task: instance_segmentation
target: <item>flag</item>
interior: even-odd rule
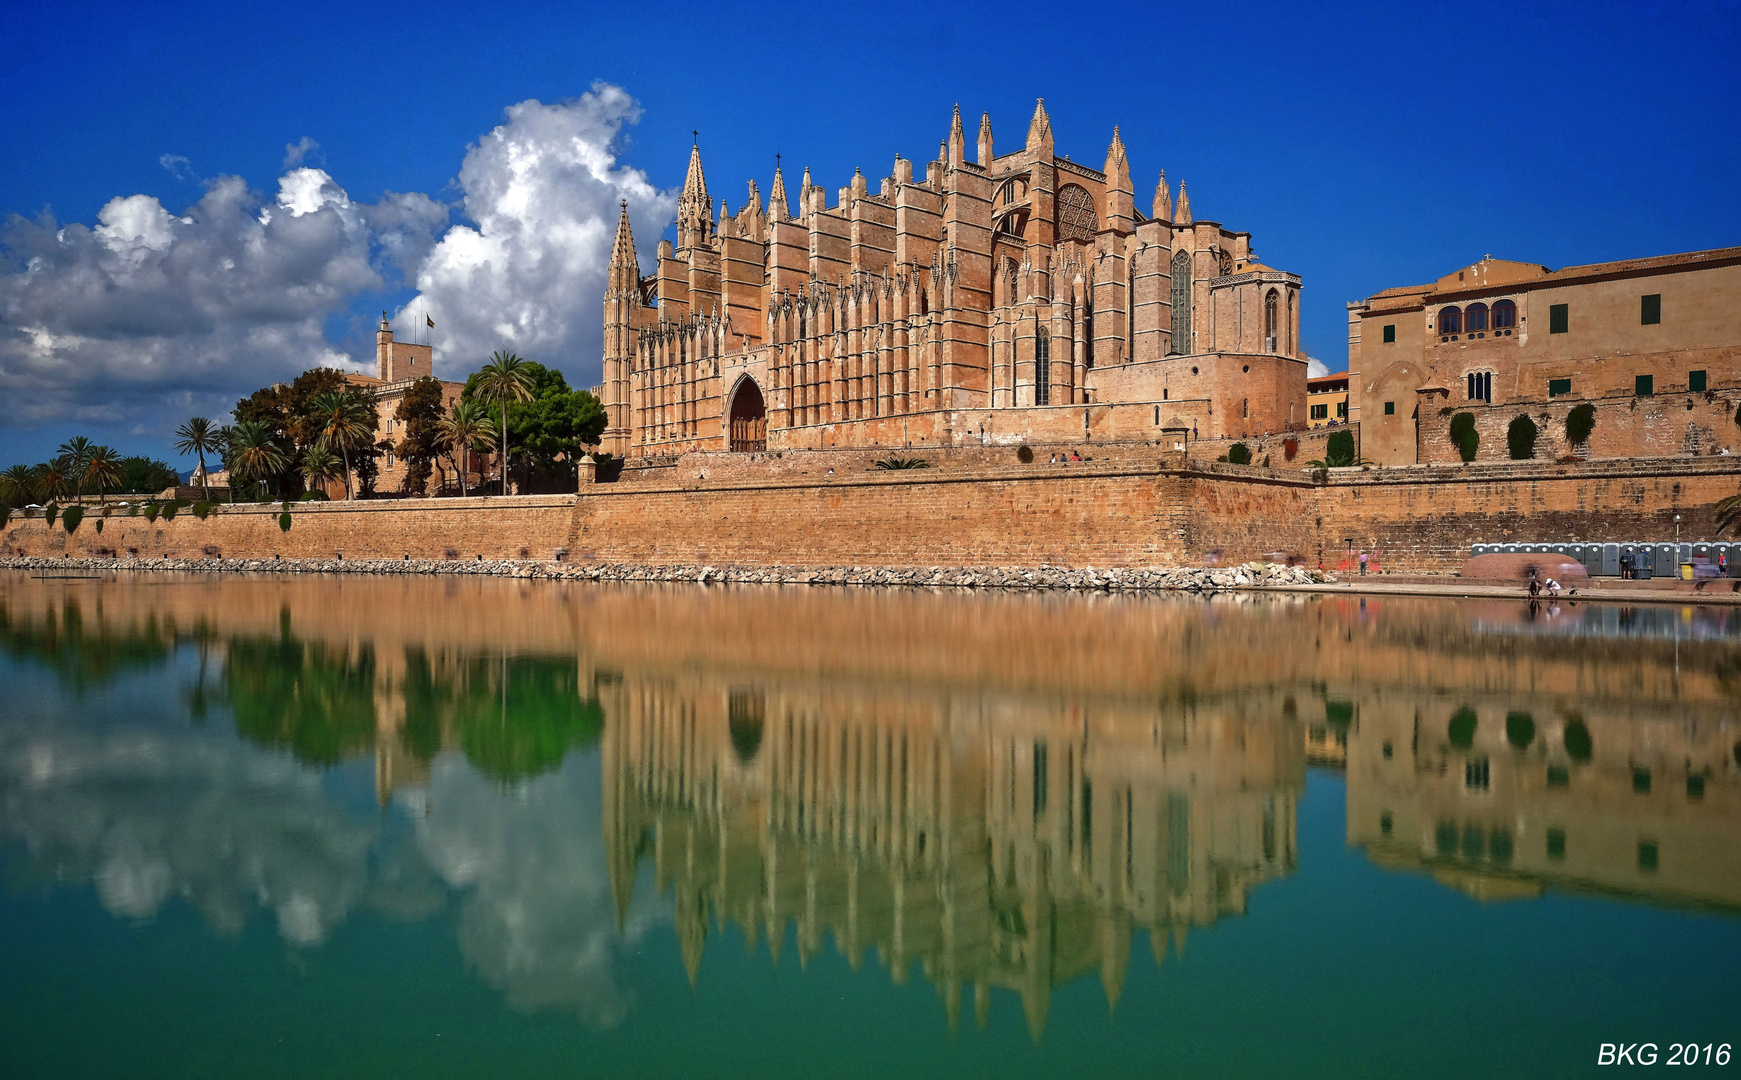
[[[433,328],[435,324],[434,323],[431,317],[426,315],[426,321],[428,328]]]

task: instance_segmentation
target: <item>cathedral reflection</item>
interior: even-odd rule
[[[898,983],[915,967],[937,988],[952,1027],[968,994],[982,1024],[995,989],[1017,992],[1035,1037],[1043,1030],[1053,988],[1097,970],[1111,1006],[1121,995],[1134,933],[1145,932],[1158,964],[1170,939],[1183,948],[1188,928],[1243,911],[1249,889],[1292,871],[1296,857],[1296,806],[1305,778],[1297,725],[1250,699],[1162,707],[973,695],[930,695],[869,687],[845,694],[820,686],[718,684],[651,679],[620,682],[605,695],[604,819],[613,893],[626,910],[641,860],[652,862],[657,889],[673,894],[684,961],[694,981],[710,934],[734,923],[752,944],[763,935],[776,964],[789,935],[803,964],[830,940],[855,969],[869,951]]]

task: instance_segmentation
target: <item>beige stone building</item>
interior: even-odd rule
[[[1349,420],[1350,378],[1346,371],[1319,377],[1309,378],[1307,382],[1307,413],[1309,426],[1314,429],[1348,424]]]
[[[1554,269],[1488,257],[1425,285],[1387,289],[1349,307],[1350,414],[1360,424],[1363,456],[1387,465],[1461,460],[1447,432],[1456,413],[1471,412],[1480,440],[1475,460],[1510,460],[1508,430],[1520,415],[1539,430],[1536,458],[1648,456],[1723,453],[1741,449],[1741,429],[1735,421],[1741,402],[1741,247]],[[1594,407],[1595,425],[1585,442],[1572,442],[1566,430],[1567,414],[1584,403]]]
[[[374,377],[350,372],[345,378],[353,385],[368,389],[374,396],[378,414],[376,440],[389,439],[396,443],[404,436],[395,414],[411,385],[419,379],[433,374],[432,345],[397,340],[384,312],[377,334],[377,373]],[[380,456],[376,491],[395,492],[402,488],[406,467],[394,452],[388,452]],[[435,491],[446,485],[458,486],[456,469],[439,460],[433,465],[428,490]],[[466,452],[462,465],[468,470],[468,484],[472,484],[488,470],[488,455]],[[458,401],[464,389],[464,383],[441,380],[442,406],[445,411]],[[343,483],[329,484],[329,495],[342,494]]]
[[[935,160],[920,164],[898,157],[880,181],[858,173],[831,195],[806,172],[792,196],[778,167],[765,202],[755,182],[736,213],[709,192],[698,147],[693,147],[678,211],[676,244],[661,242],[655,267],[642,274],[625,210],[620,220],[604,304],[603,401],[611,417],[604,448],[634,458],[694,451],[1158,439],[1164,428],[1193,430],[1205,439],[1305,427],[1306,358],[1299,342],[1299,277],[1261,263],[1246,234],[1194,217],[1182,183],[1175,198],[1163,174],[1146,211],[1138,208],[1126,149],[1116,129],[1100,170],[1058,155],[1043,102],[1013,152],[996,153],[989,115],[981,119],[972,161],[958,109]]]

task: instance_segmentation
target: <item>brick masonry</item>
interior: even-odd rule
[[[549,558],[565,547],[573,560],[636,563],[951,566],[1131,566],[1197,564],[1219,551],[1230,562],[1281,550],[1334,566],[1349,545],[1376,548],[1388,570],[1455,570],[1475,541],[1631,541],[1673,536],[1676,512],[1686,539],[1713,538],[1712,503],[1741,489],[1741,461],[1731,457],[1558,465],[1540,462],[1339,471],[1321,486],[1300,470],[1245,468],[1194,461],[1172,453],[1065,465],[966,462],[912,473],[838,469],[833,476],[788,472],[762,477],[667,478],[596,486],[578,495],[295,506],[291,531],[279,531],[276,505],[223,506],[202,522],[185,510],[169,522],[111,514],[99,535],[95,508],[72,537],[41,519],[13,519],[0,534],[0,554],[116,554],[243,557],[360,558]]]

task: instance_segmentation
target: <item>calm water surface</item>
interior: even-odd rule
[[[1520,603],[1296,597],[1195,600],[371,579],[142,577],[50,581],[0,571],[0,1074],[9,1077],[1064,1075],[1423,1077],[1590,1075],[1602,1042],[1741,1043],[1741,612],[1567,605],[1530,615]]]

